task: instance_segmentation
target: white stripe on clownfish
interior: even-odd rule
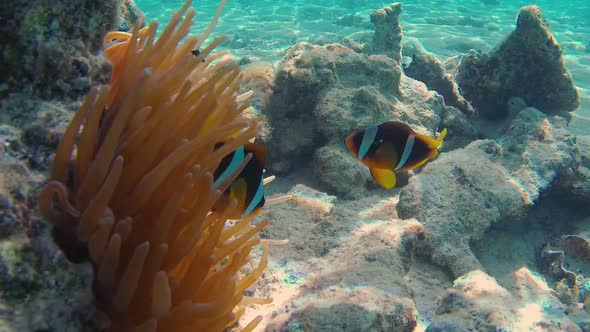
[[[212,188],[217,189],[218,186],[237,169],[245,158],[245,154],[244,147],[242,146],[235,150],[231,161],[229,165],[213,184]]]
[[[359,147],[358,159],[361,160],[364,158],[372,144],[373,144],[375,138],[378,130],[378,126],[374,125],[376,126],[372,126],[368,127],[364,130],[362,142],[360,148]]]
[[[415,135],[410,135],[407,140],[404,149],[402,156],[395,170],[398,170],[404,167],[408,160],[412,151],[415,139]]]
[[[242,215],[242,217],[245,217],[252,213],[257,206],[263,198],[264,196],[264,189],[263,191],[264,185],[264,180],[261,176],[261,180],[256,192],[252,200],[247,208]]]

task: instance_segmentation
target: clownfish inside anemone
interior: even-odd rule
[[[404,123],[395,121],[390,121],[355,131],[346,138],[346,145],[356,158],[369,168],[374,179],[379,185],[386,189],[392,188],[397,184],[396,171],[409,171],[420,167],[430,160],[436,158],[447,132],[445,127],[438,138],[418,134],[411,127]]]
[[[215,171],[214,176],[213,190],[217,189],[224,184],[225,180],[232,176],[234,172],[240,168],[248,154],[252,154],[251,159],[247,161],[244,167],[224,192],[222,196],[215,205],[214,209],[221,209],[233,199],[237,200],[237,215],[228,216],[229,219],[238,219],[255,216],[265,204],[264,189],[264,180],[263,176],[267,155],[265,147],[259,144],[251,143],[241,147],[224,157]],[[120,31],[114,31],[106,34],[103,40],[104,53],[113,66],[111,84],[116,84],[124,66],[123,60],[130,42],[131,34]],[[197,58],[201,57],[205,63],[205,56],[198,48],[190,52]],[[147,38],[148,29],[145,27],[139,30],[138,39]],[[290,198],[286,196],[275,200],[275,203]],[[219,148],[225,144],[221,142],[216,144],[215,149]],[[111,94],[110,99],[115,96]]]
[[[229,219],[238,219],[255,216],[265,204],[264,189],[264,180],[263,175],[267,157],[267,153],[266,148],[262,145],[254,143],[250,143],[242,146],[232,152],[223,158],[214,173],[214,182],[212,188],[217,189],[241,167],[248,154],[252,155],[240,172],[225,191],[214,207],[214,210],[227,204],[233,199],[237,200],[238,215],[229,216]],[[215,147],[217,149],[224,145],[218,142]]]

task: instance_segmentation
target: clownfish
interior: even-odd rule
[[[250,152],[252,157],[236,178],[225,191],[222,198],[216,204],[214,209],[220,209],[232,199],[236,199],[239,215],[229,216],[229,219],[238,219],[256,215],[265,204],[263,172],[267,157],[266,148],[260,144],[248,143],[235,150],[223,158],[214,173],[214,181],[212,187],[215,190],[229,177],[236,171]],[[217,143],[215,149],[220,148],[224,143]]]
[[[407,171],[415,169],[423,165],[428,161],[436,157],[445,137],[447,132],[446,128],[441,132],[440,136],[436,138],[418,134],[405,123],[393,121],[368,127],[364,129],[355,131],[346,138],[346,145],[356,158],[369,168],[373,179],[381,186],[386,189],[393,188],[396,184],[396,171]]]

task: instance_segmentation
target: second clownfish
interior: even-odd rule
[[[220,208],[234,198],[238,204],[238,214],[229,217],[229,219],[239,219],[256,215],[265,204],[263,172],[267,157],[266,148],[260,144],[250,143],[242,146],[237,149],[223,158],[214,173],[214,182],[212,188],[216,189],[229,177],[238,169],[248,154],[251,153],[252,157],[247,163],[240,173],[225,191],[222,198],[216,204],[215,208]],[[217,143],[215,148],[217,149],[223,145],[223,143]]]

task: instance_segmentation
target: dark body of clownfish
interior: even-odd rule
[[[260,144],[250,143],[242,146],[232,152],[223,158],[214,173],[214,182],[212,188],[216,189],[229,177],[238,169],[248,154],[251,153],[252,157],[247,163],[240,173],[225,191],[222,198],[216,204],[215,209],[223,207],[220,205],[227,204],[232,198],[237,201],[239,215],[229,216],[230,219],[238,219],[256,215],[265,203],[263,178],[264,166],[266,162],[267,156],[266,148]],[[222,146],[224,143],[216,143],[216,149]]]
[[[346,142],[347,147],[355,156],[360,161],[369,168],[373,177],[378,184],[387,189],[393,188],[397,183],[395,171],[407,171],[415,169],[421,166],[438,155],[438,150],[441,146],[447,130],[443,130],[438,138],[418,134],[405,123],[395,121],[391,121],[355,131],[347,137]]]

